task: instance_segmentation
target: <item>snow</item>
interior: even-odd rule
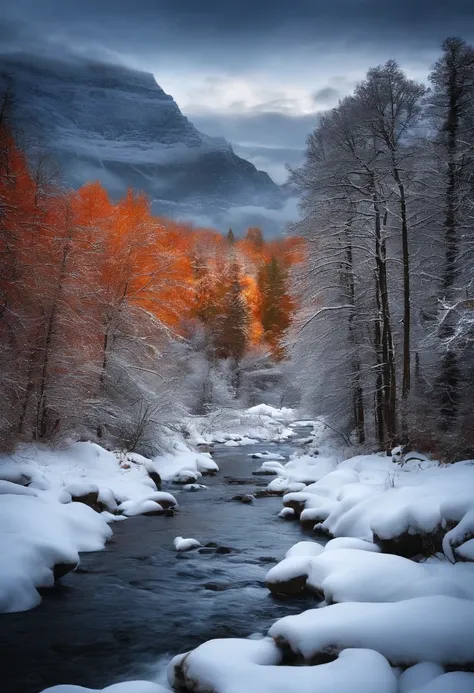
[[[176,656],[169,665],[168,676],[170,684],[178,689],[183,673],[187,690],[192,690],[196,693],[243,693],[288,693],[292,691],[299,693],[371,693],[397,693],[397,679],[386,659],[376,652],[363,649],[353,649],[342,652],[335,661],[317,666],[303,666],[299,667],[279,666],[282,654],[269,638],[240,640],[230,638],[208,641],[188,654]]]
[[[188,439],[193,445],[206,445],[215,443],[224,444],[229,443],[228,447],[234,447],[254,444],[260,441],[273,442],[285,441],[295,435],[295,431],[286,424],[294,419],[295,411],[286,408],[278,409],[264,405],[258,405],[245,411],[228,409],[219,413],[201,417],[195,417],[187,423],[186,428]]]
[[[474,539],[470,539],[470,540],[464,543],[464,544],[457,548],[456,553],[458,556],[465,560],[472,561],[474,562]]]
[[[70,503],[66,505],[48,498],[12,495],[4,495],[0,505],[0,612],[10,612],[27,610],[37,605],[40,600],[36,587],[51,587],[54,583],[53,566],[60,563],[74,565],[79,564],[79,551],[96,551],[102,549],[112,533],[104,518],[82,503]]]
[[[290,558],[303,556],[305,557],[314,556],[318,556],[324,551],[324,547],[320,544],[316,542],[308,541],[301,541],[291,547],[286,553],[285,558]]]
[[[160,514],[164,512],[163,507],[155,501],[146,499],[141,499],[139,500],[131,500],[123,502],[119,507],[119,510],[127,517],[131,517],[144,514]]]
[[[71,685],[59,685],[43,690],[42,693],[98,693],[99,690],[103,693],[170,693],[168,689],[158,684],[146,681],[127,681],[110,686],[104,689],[93,689],[85,688],[81,686]]]
[[[323,596],[327,603],[338,602],[387,602],[398,601],[431,594],[442,594],[469,599],[470,593],[463,589],[462,579],[457,581],[456,574],[440,576],[430,570],[431,565],[417,563],[399,556],[352,548],[339,548],[331,547],[323,549],[316,544],[301,542],[287,552],[287,557],[268,572],[266,582],[271,585],[285,582],[301,576],[306,576],[306,585],[308,589]],[[474,572],[470,571],[471,578],[474,578]]]
[[[5,480],[0,480],[0,495],[11,495],[36,496],[38,495],[33,489]]]
[[[278,513],[278,517],[285,519],[291,519],[295,518],[296,515],[294,509],[285,507]]]
[[[176,551],[181,552],[188,551],[201,546],[201,543],[195,539],[191,538],[184,538],[180,536],[174,539],[173,544]]]
[[[215,473],[220,470],[209,453],[199,452],[190,449],[184,442],[178,440],[173,442],[173,448],[171,452],[168,452],[154,458],[151,463],[154,471],[156,471],[164,481],[178,480],[181,483],[192,483],[198,480],[204,474]]]
[[[474,674],[466,672],[448,672],[432,680],[425,685],[413,690],[413,693],[472,693],[474,690]]]
[[[166,509],[177,505],[175,496],[158,490],[149,475],[150,470],[162,474],[162,478],[171,478],[189,467],[192,480],[200,478],[203,473],[215,473],[219,468],[209,455],[192,451],[182,440],[176,436],[169,441],[170,451],[151,461],[136,453],[110,452],[93,443],[80,442],[63,449],[52,449],[42,445],[21,446],[15,453],[0,456],[0,612],[27,610],[35,606],[41,601],[36,587],[51,587],[54,582],[53,566],[66,563],[71,569],[80,562],[79,552],[101,550],[112,533],[109,525],[116,521],[142,514],[162,514]],[[100,514],[82,502],[70,502],[90,495],[106,509]]]
[[[293,409],[284,407],[279,409],[265,404],[260,404],[247,409],[247,414],[261,416],[266,416],[274,419],[278,421],[283,421],[289,423],[295,420],[295,410]]]
[[[283,476],[290,482],[301,482],[310,483],[318,481],[323,477],[333,471],[335,466],[334,460],[330,458],[316,457],[308,455],[304,455],[297,457],[292,457],[288,463],[284,467]]]
[[[284,505],[294,507],[305,525],[314,525],[332,537],[351,537],[369,542],[396,539],[407,534],[429,535],[445,531],[446,527],[455,523],[455,527],[445,534],[442,549],[452,562],[457,558],[470,559],[473,554],[473,544],[463,549],[463,545],[474,538],[474,463],[467,461],[444,466],[416,455],[406,455],[403,465],[382,454],[360,455],[341,462],[336,457],[301,454],[292,457],[268,486],[268,490],[287,493],[283,498]],[[291,482],[303,481],[307,484],[303,492],[291,493]]]
[[[356,549],[364,551],[379,552],[381,551],[380,547],[372,543],[362,540],[350,537],[339,537],[331,540],[325,545],[324,550],[329,551],[337,549]]]
[[[413,693],[420,688],[425,686],[438,677],[444,674],[444,668],[439,664],[432,662],[422,662],[406,669],[400,676],[399,681],[399,693]]]
[[[444,553],[453,563],[455,560],[455,553],[460,555],[464,558],[469,559],[474,553],[474,501],[473,507],[467,510],[457,525],[445,534],[442,545]],[[456,508],[453,512],[449,512],[450,517],[453,518]],[[445,502],[443,510],[447,511],[447,505]]]
[[[309,661],[324,652],[338,652],[347,648],[364,648],[373,649],[382,654],[395,666],[406,666],[425,661],[435,661],[447,666],[469,666],[474,662],[474,602],[446,596],[429,596],[391,603],[344,603],[306,611],[299,615],[283,617],[269,629],[269,635],[279,642],[287,644],[295,654]]]
[[[263,452],[251,453],[249,456],[255,459],[280,460],[285,460],[284,456],[274,452],[268,451],[261,451]],[[283,466],[281,464],[277,466],[281,469],[283,469]]]

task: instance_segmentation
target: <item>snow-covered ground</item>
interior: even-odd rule
[[[224,444],[230,447],[253,444],[259,441],[282,442],[296,435],[290,424],[296,418],[296,411],[288,408],[278,409],[268,405],[260,404],[243,411],[239,410],[223,410],[216,414],[211,414],[205,417],[196,417],[186,422],[185,431],[194,445],[204,445],[216,443]]]
[[[198,482],[202,476],[215,474],[219,469],[209,452],[197,449],[196,444],[223,438],[231,441],[235,435],[240,443],[251,435],[266,441],[288,437],[293,432],[283,423],[290,420],[290,411],[264,407],[262,411],[234,412],[232,417],[221,417],[219,435],[198,435],[195,422],[186,435],[170,434],[166,452],[150,460],[136,453],[111,452],[91,442],[77,442],[64,449],[53,449],[40,445],[23,446],[11,454],[0,454],[0,612],[23,611],[35,606],[41,601],[37,588],[51,587],[56,579],[80,564],[79,552],[101,550],[112,534],[110,523],[140,515],[160,515],[172,511],[178,505],[175,496],[158,488],[161,482],[173,481],[182,485],[183,489],[200,489]],[[238,421],[239,435],[231,428],[236,416]],[[209,425],[209,420],[200,422],[204,427]]]
[[[416,453],[404,457],[396,450],[392,458],[382,454],[362,455],[345,460],[320,444],[321,426],[315,423],[313,434],[285,466],[269,460],[262,465],[261,472],[276,475],[267,488],[283,496],[282,519],[300,519],[306,529],[317,531],[314,539],[297,543],[267,575],[267,587],[277,595],[318,594],[324,601],[316,608],[278,620],[264,637],[241,640],[214,640],[173,659],[168,669],[170,686],[195,693],[232,693],[243,690],[256,693],[316,690],[320,693],[371,691],[398,693],[474,693],[474,561],[474,497],[474,462],[465,460],[445,467]],[[316,540],[322,531],[332,538],[325,546]],[[280,666],[284,658],[300,666]]]
[[[317,594],[323,600],[317,607],[276,621],[266,634],[255,634],[246,639],[214,639],[187,653],[175,656],[168,667],[169,685],[175,690],[197,693],[285,693],[289,691],[331,693],[474,693],[474,516],[474,462],[462,461],[445,467],[420,455],[361,455],[344,460],[320,444],[321,427],[317,424],[301,450],[286,465],[268,455],[262,455],[261,473],[275,475],[267,488],[283,496],[282,519],[299,519],[309,532],[314,528],[317,533],[294,545],[267,574],[267,587],[277,595]],[[191,450],[178,450],[185,457],[174,465],[170,456],[151,461],[153,469],[169,479],[199,468],[189,464]],[[290,430],[290,415],[269,415],[267,410],[257,415],[267,423],[266,441]],[[233,440],[231,429],[202,431],[203,421],[192,427],[191,441],[202,445],[217,440]],[[106,689],[107,693],[162,693],[162,683],[132,682]],[[42,501],[31,494],[33,483],[26,488],[4,476],[8,498],[18,498],[22,503]],[[251,437],[249,422],[255,414],[244,413],[239,420],[239,438]],[[176,537],[175,548],[179,551],[199,546],[195,540]],[[49,689],[47,693],[79,693],[79,687],[63,686]],[[326,544],[317,542],[323,531],[331,538]],[[80,504],[55,502],[64,510]],[[11,484],[21,489],[19,497],[11,495]]]

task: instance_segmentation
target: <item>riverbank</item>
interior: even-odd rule
[[[120,524],[105,552],[85,555],[80,570],[66,576],[57,592],[31,612],[7,615],[11,635],[0,649],[11,665],[26,630],[39,650],[29,658],[29,678],[16,688],[14,668],[8,693],[38,693],[42,688],[67,681],[112,693],[162,693],[167,690],[225,693],[285,693],[289,690],[348,693],[469,693],[474,690],[474,613],[474,563],[469,560],[474,528],[472,521],[474,463],[467,461],[445,466],[421,456],[360,455],[343,461],[326,446],[320,425],[312,431],[296,426],[300,448],[289,442],[229,446],[232,436],[215,447],[213,455],[222,472],[206,481],[206,488],[191,492],[174,483],[169,489],[179,502],[180,510],[174,517],[142,518]],[[175,553],[172,540],[178,535],[197,538],[204,547],[184,554]],[[76,693],[85,689],[64,685],[48,693]],[[248,505],[238,500],[250,494],[254,497]]]
[[[162,483],[194,484],[218,472],[219,468],[208,451],[215,440],[230,446],[237,446],[254,442],[249,436],[257,436],[266,440],[284,440],[293,434],[286,424],[291,410],[277,410],[263,405],[245,411],[193,418],[169,431],[161,442],[162,452],[150,460],[135,452],[109,451],[94,443],[78,442],[60,449],[52,449],[44,445],[23,446],[12,453],[0,456],[0,612],[12,612],[30,609],[39,603],[41,590],[52,587],[56,580],[77,567],[81,561],[78,553],[101,550],[112,535],[109,525],[124,519],[141,515],[171,515],[177,507],[176,497],[161,490]]]
[[[158,663],[187,647],[195,647],[206,639],[229,635],[245,637],[251,627],[266,630],[277,616],[299,612],[302,605],[274,603],[263,584],[268,566],[277,560],[280,546],[290,546],[301,534],[296,526],[281,527],[277,515],[280,498],[262,498],[250,505],[230,500],[237,494],[264,488],[269,478],[253,476],[262,461],[248,456],[270,450],[286,460],[295,449],[293,442],[263,443],[237,447],[217,443],[212,455],[221,472],[200,480],[205,487],[194,492],[171,480],[165,483],[166,491],[175,497],[180,506],[174,516],[138,516],[113,525],[114,534],[103,550],[82,554],[79,567],[42,594],[42,602],[33,610],[0,615],[0,676],[2,693],[37,693],[45,687],[70,681],[94,688],[130,678],[155,678]],[[177,554],[172,544],[177,535],[197,537],[202,544],[217,543],[217,547],[206,547],[205,551]],[[280,434],[283,427],[279,424],[272,430]],[[231,550],[224,554],[218,548]]]
[[[474,490],[474,462],[465,461],[444,465],[416,453],[403,454],[398,448],[391,458],[381,454],[361,455],[342,461],[323,448],[320,430],[306,441],[306,449],[280,468],[274,466],[277,476],[267,489],[283,494],[283,519],[298,521],[310,540],[297,543],[266,576],[266,585],[274,595],[291,599],[304,597],[321,600],[316,609],[308,604],[301,614],[287,616],[275,622],[260,640],[213,640],[174,658],[168,668],[168,680],[174,690],[198,693],[236,693],[243,690],[259,693],[283,693],[292,689],[301,693],[373,693],[472,693],[474,689]],[[318,539],[325,535],[326,545]]]

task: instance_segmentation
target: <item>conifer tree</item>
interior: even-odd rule
[[[249,326],[250,319],[248,306],[243,295],[240,274],[240,267],[234,259],[229,266],[227,274],[226,291],[221,308],[221,312],[216,321],[215,339],[216,357],[221,358],[232,358],[237,365],[245,353],[248,340]]]
[[[258,282],[261,298],[260,317],[264,333],[263,339],[269,346],[274,356],[279,359],[283,358],[284,352],[281,342],[285,331],[290,323],[290,314],[293,307],[291,299],[287,292],[287,273],[285,269],[276,257],[272,256],[260,269],[258,275]]]

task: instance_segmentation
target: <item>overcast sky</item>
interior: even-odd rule
[[[153,72],[159,84],[175,98],[184,113],[202,130],[212,135],[224,135],[234,144],[236,151],[267,171],[280,183],[285,177],[284,162],[296,163],[300,160],[306,135],[314,126],[316,114],[336,104],[340,97],[350,92],[369,67],[394,57],[412,77],[426,80],[429,67],[438,54],[440,42],[448,35],[460,35],[469,40],[474,39],[474,0],[247,0],[0,0],[0,43],[6,48],[63,55],[69,51],[121,63]]]

